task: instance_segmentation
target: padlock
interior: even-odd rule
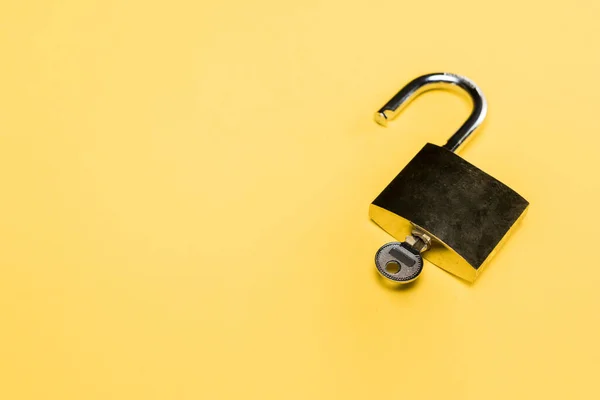
[[[435,265],[469,282],[474,281],[496,252],[514,230],[527,211],[529,204],[523,197],[504,184],[458,156],[455,152],[482,123],[487,113],[487,103],[481,90],[470,80],[465,77],[448,73],[433,73],[416,78],[403,88],[375,114],[375,121],[384,126],[418,95],[431,89],[456,87],[465,91],[473,101],[473,111],[466,121],[444,146],[427,143],[370,205],[369,214],[372,220],[396,239],[406,241],[390,248],[404,250],[418,243],[416,254],[423,251],[423,257]],[[376,264],[381,274],[386,278],[401,282],[414,279],[416,275],[407,270],[413,267],[391,253],[381,258],[381,251],[389,244],[381,248],[376,257]],[[394,264],[395,271],[389,272],[380,260]],[[402,254],[395,249],[397,256]]]

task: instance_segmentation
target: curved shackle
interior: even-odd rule
[[[409,103],[422,93],[431,90],[444,88],[448,86],[454,86],[462,89],[471,97],[473,104],[473,109],[471,114],[463,124],[446,143],[443,147],[453,152],[455,152],[466,140],[482,123],[487,113],[487,102],[481,90],[476,84],[466,77],[449,73],[432,73],[415,78],[405,86],[389,101],[379,110],[375,114],[375,121],[382,126],[387,126],[387,122],[394,119]]]

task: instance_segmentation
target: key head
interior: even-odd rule
[[[375,262],[378,272],[384,277],[390,280],[401,283],[407,283],[412,281],[418,277],[422,271],[423,267],[423,259],[420,253],[405,242],[393,242],[383,245],[377,252],[375,258]]]

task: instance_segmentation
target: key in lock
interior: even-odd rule
[[[422,268],[413,277],[410,273],[410,267],[402,261],[402,252],[410,248],[417,259],[422,251],[426,260],[451,273],[470,282],[474,281],[525,214],[529,204],[523,197],[501,182],[454,154],[481,124],[487,114],[487,103],[481,90],[470,80],[458,75],[446,73],[433,73],[416,78],[399,91],[394,97],[375,114],[375,121],[384,126],[418,95],[432,89],[456,87],[466,91],[473,103],[473,112],[443,147],[428,143],[419,152],[370,205],[369,214],[372,220],[395,238],[407,242],[385,245],[378,251],[375,262],[378,270],[385,278],[400,282],[412,281],[418,276]],[[419,237],[430,238],[426,246],[420,246]],[[392,271],[397,263],[398,271]]]

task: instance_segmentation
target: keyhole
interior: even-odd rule
[[[389,261],[385,266],[385,271],[390,274],[395,274],[399,272],[401,267],[399,263],[396,261]]]

